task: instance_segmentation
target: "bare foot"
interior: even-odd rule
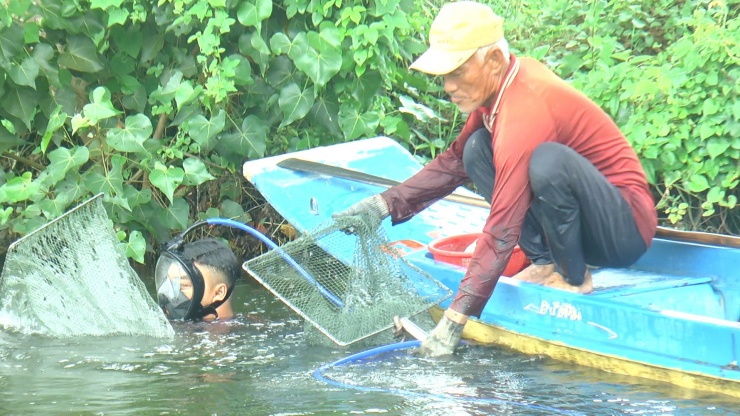
[[[532,264],[513,276],[512,278],[519,280],[525,281],[538,284],[543,284],[554,271],[555,267],[554,264],[546,264],[542,265]]]
[[[580,285],[572,285],[566,281],[560,273],[554,272],[542,283],[545,286],[568,291],[584,294],[591,293],[593,290],[592,274],[587,270],[584,277],[584,282]]]

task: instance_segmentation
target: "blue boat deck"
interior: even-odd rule
[[[588,296],[607,298],[656,310],[668,310],[699,315],[719,319],[730,319],[725,310],[723,296],[712,287],[712,278],[708,276],[699,277],[670,275],[629,269],[598,269],[593,271],[595,290]]]

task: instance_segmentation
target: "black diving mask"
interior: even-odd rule
[[[181,254],[176,251],[166,251],[161,253],[155,268],[155,280],[158,303],[170,320],[198,320],[211,313],[215,313],[215,308],[204,308],[201,304],[204,291],[204,281],[202,275],[191,260],[183,258]]]
[[[206,255],[218,247],[213,244],[206,244],[197,250],[184,249],[185,244],[185,235],[194,229],[207,223],[199,222],[190,227],[178,236],[163,245],[155,267],[155,275],[156,295],[158,303],[170,320],[200,320],[207,316],[212,315],[218,318],[217,308],[229,298],[233,290],[233,286],[230,287],[224,299],[214,302],[207,306],[203,306],[202,302],[205,290],[205,280],[194,260]]]

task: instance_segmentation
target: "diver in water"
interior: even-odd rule
[[[155,280],[158,302],[170,320],[211,321],[232,319],[234,315],[230,298],[241,272],[240,263],[228,245],[214,238],[206,238],[187,243],[181,235],[166,244],[157,261],[155,272]]]

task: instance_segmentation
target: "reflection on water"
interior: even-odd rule
[[[348,365],[330,369],[326,376],[360,388],[341,387],[314,379],[313,373],[318,367],[369,347],[364,345],[341,348],[325,343],[307,343],[303,337],[304,323],[266,291],[253,285],[240,285],[234,296],[238,319],[225,324],[176,324],[177,337],[169,342],[145,337],[86,338],[73,340],[58,340],[0,332],[0,415],[142,414],[147,415],[309,415],[339,414],[462,415],[506,414],[521,415],[570,414],[685,415],[716,415],[739,414],[740,399],[697,392],[643,380],[620,376],[491,347],[466,346],[454,358],[429,360],[400,351],[361,365]]]

